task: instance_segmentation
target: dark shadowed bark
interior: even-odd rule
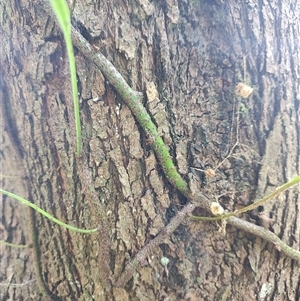
[[[82,52],[75,48],[84,152],[80,159],[76,158],[74,115],[66,51],[61,32],[41,1],[15,1],[0,3],[0,35],[2,42],[0,57],[0,87],[1,123],[0,173],[11,177],[1,178],[1,187],[28,199],[64,222],[83,228],[100,228],[98,233],[87,235],[67,231],[7,197],[1,196],[1,239],[11,243],[28,245],[19,249],[0,245],[0,300],[223,300],[300,300],[299,263],[280,253],[275,246],[231,226],[224,227],[219,223],[185,221],[151,253],[124,287],[116,287],[116,279],[121,276],[127,262],[155,236],[188,201],[168,182],[151,148],[151,143],[112,85]],[[122,75],[132,88],[145,94],[147,89],[158,90],[158,97],[144,97],[144,103],[169,149],[180,174],[196,189],[228,210],[234,211],[273,191],[279,186],[300,173],[299,44],[300,4],[296,1],[195,1],[191,0],[139,1],[105,1],[77,0],[73,14],[73,25],[96,50],[100,50]],[[269,229],[295,250],[300,250],[299,185],[274,200],[240,217]],[[241,82],[255,89],[247,99],[236,96],[235,87]],[[205,215],[205,210],[195,209],[194,214]]]

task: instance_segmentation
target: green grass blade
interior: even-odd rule
[[[217,221],[215,220],[218,220],[225,219],[254,209],[266,202],[277,197],[283,192],[288,189],[292,186],[300,183],[300,174],[276,189],[275,191],[259,200],[258,200],[251,204],[233,212],[232,212],[218,216],[212,217],[206,217],[190,215],[190,218],[194,220]]]
[[[17,176],[5,175],[1,174],[0,173],[0,178],[7,179],[14,179],[19,177]]]
[[[77,154],[79,158],[81,154],[81,130],[79,109],[78,90],[77,85],[76,68],[72,42],[71,35],[70,12],[67,4],[65,0],[50,0],[53,10],[57,18],[63,33],[66,45],[69,62],[70,73],[71,75],[72,90],[74,105],[75,120],[77,140]]]
[[[50,214],[45,211],[36,205],[25,199],[19,196],[7,191],[0,189],[0,192],[19,201],[24,204],[31,207],[32,208],[43,215],[50,220],[55,223],[65,228],[76,232],[83,233],[87,234],[95,232],[98,230],[97,228],[93,229],[83,229],[72,226],[65,223],[57,219]]]
[[[9,247],[20,248],[26,248],[29,246],[25,245],[11,243],[1,240],[0,239],[0,244],[1,244],[5,245]]]

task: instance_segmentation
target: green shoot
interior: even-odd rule
[[[53,10],[57,18],[63,33],[66,45],[69,62],[70,73],[71,75],[72,90],[74,105],[75,118],[77,141],[77,154],[79,158],[81,154],[81,130],[79,110],[79,105],[77,83],[75,60],[72,43],[71,34],[70,12],[67,4],[65,0],[50,0]]]
[[[0,174],[0,178],[7,179],[14,179],[18,177],[19,176],[13,176]]]
[[[11,243],[1,240],[0,239],[0,244],[3,244],[9,247],[20,248],[25,248],[29,247],[27,245],[23,245]]]
[[[256,208],[269,200],[279,196],[280,194],[292,186],[296,184],[300,183],[300,175],[298,175],[291,180],[276,189],[275,191],[259,200],[247,206],[233,212],[214,217],[203,217],[191,215],[189,216],[194,220],[199,220],[212,221],[229,218],[229,217],[237,215]]]
[[[65,223],[57,219],[50,214],[45,211],[36,205],[25,199],[21,197],[10,192],[4,190],[0,188],[0,192],[19,201],[24,204],[31,207],[32,208],[43,215],[50,220],[55,223],[69,230],[81,233],[87,234],[95,232],[98,230],[97,228],[93,229],[83,229],[72,226]]]

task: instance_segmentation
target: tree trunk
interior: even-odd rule
[[[81,159],[76,158],[76,141],[72,98],[66,50],[60,30],[39,1],[15,1],[0,3],[1,19],[0,35],[2,39],[0,88],[1,122],[1,173],[15,178],[2,177],[2,187],[31,201],[64,222],[83,228],[100,228],[96,234],[79,234],[64,229],[3,195],[1,203],[2,216],[1,239],[16,244],[27,244],[26,248],[19,249],[1,245],[1,300],[161,300],[300,300],[299,263],[280,253],[275,246],[231,226],[225,229],[218,223],[186,221],[152,253],[124,287],[115,287],[116,280],[122,273],[127,262],[168,223],[187,201],[166,179],[151,148],[151,143],[128,108],[106,78],[80,51],[75,51],[77,68],[84,151]],[[296,1],[204,1],[181,0],[149,1],[101,1],[77,0],[73,14],[73,24],[93,46],[95,51],[100,50],[114,65],[133,89],[146,93],[158,91],[159,97],[148,98],[144,103],[168,146],[180,173],[212,200],[218,200],[228,211],[234,211],[273,191],[283,183],[300,173],[299,66],[300,53],[298,40],[300,3]],[[299,186],[281,195],[282,203],[276,199],[240,217],[271,230],[294,249],[300,250],[299,203]],[[234,92],[239,82],[255,89],[248,98],[242,98]],[[196,209],[193,214],[204,215],[204,210]]]

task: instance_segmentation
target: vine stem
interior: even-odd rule
[[[223,219],[227,219],[232,216],[235,216],[240,214],[254,209],[266,202],[274,198],[275,198],[283,192],[288,189],[292,186],[299,183],[300,181],[300,175],[298,175],[291,180],[279,187],[272,193],[257,201],[247,206],[233,212],[227,213],[219,216],[211,217],[203,217],[191,215],[189,216],[194,220],[217,221]]]
[[[267,241],[273,244],[274,244],[278,251],[282,252],[283,253],[287,256],[295,260],[300,261],[300,252],[290,247],[280,239],[277,235],[270,231],[264,228],[243,220],[234,216],[230,216],[226,221],[228,223],[246,232],[250,233]]]
[[[29,247],[27,245],[17,244],[7,242],[3,240],[0,240],[0,244],[2,244],[9,247],[18,248],[25,248]]]

